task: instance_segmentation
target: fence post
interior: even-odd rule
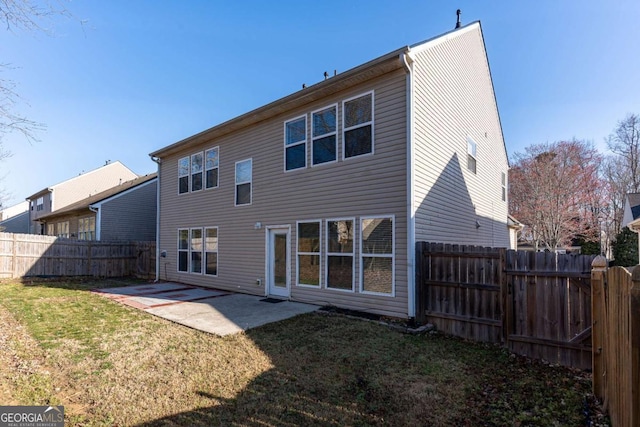
[[[498,274],[499,274],[500,292],[501,315],[502,327],[502,342],[505,347],[509,348],[508,340],[509,340],[511,316],[510,310],[508,286],[507,264],[506,258],[507,252],[505,248],[501,248],[499,252],[500,256],[499,262],[500,264]]]
[[[607,266],[607,262],[606,258],[602,256],[598,256],[592,261],[591,280],[592,329],[592,360],[593,390],[596,397],[602,399],[605,394],[606,380],[605,364],[603,347],[606,336],[604,328],[606,324],[605,295],[605,285]]]
[[[415,291],[416,323],[419,325],[424,324],[426,320],[425,311],[425,292],[423,282],[424,284],[424,248],[426,244],[425,242],[416,242],[415,249],[416,253],[414,262],[415,270]]]
[[[630,291],[630,320],[631,360],[631,396],[632,400],[631,405],[632,410],[631,419],[631,425],[640,425],[640,266],[636,266],[632,273],[632,285]]]

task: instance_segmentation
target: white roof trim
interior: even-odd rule
[[[472,31],[480,29],[480,21],[476,21],[458,29],[455,29],[449,32],[431,39],[418,43],[409,47],[409,55],[413,56],[431,48]]]

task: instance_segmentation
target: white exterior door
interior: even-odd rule
[[[267,231],[267,290],[269,295],[281,297],[290,297],[290,256],[289,252],[290,244],[290,228],[269,228]]]

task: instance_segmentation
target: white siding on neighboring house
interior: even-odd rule
[[[507,224],[508,207],[507,200],[503,200],[501,174],[507,174],[508,162],[479,22],[463,28],[450,36],[443,36],[412,49],[414,73],[414,118],[415,169],[414,208],[416,212],[416,240],[460,244],[506,247],[510,245]],[[468,150],[469,140],[476,144],[475,173],[468,168]]]

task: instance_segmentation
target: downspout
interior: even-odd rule
[[[89,210],[95,213],[96,213],[96,219],[95,223],[96,227],[96,241],[100,241],[101,237],[101,210],[98,208],[94,208],[91,206],[89,206]]]
[[[415,215],[414,192],[414,181],[415,174],[414,165],[414,127],[413,66],[413,61],[410,55],[410,48],[407,48],[406,52],[402,54],[403,61],[408,73],[406,93],[407,105],[407,178],[407,196],[406,200],[407,222],[407,284],[408,306],[408,317],[413,320],[416,314],[415,311],[416,306],[415,297],[415,277],[416,273],[415,266]]]
[[[157,173],[156,204],[157,202],[156,211],[156,256],[155,281],[153,282],[158,282],[160,277],[160,245],[159,247],[160,239],[160,195],[161,173],[161,158],[151,156],[151,160],[157,164]]]

